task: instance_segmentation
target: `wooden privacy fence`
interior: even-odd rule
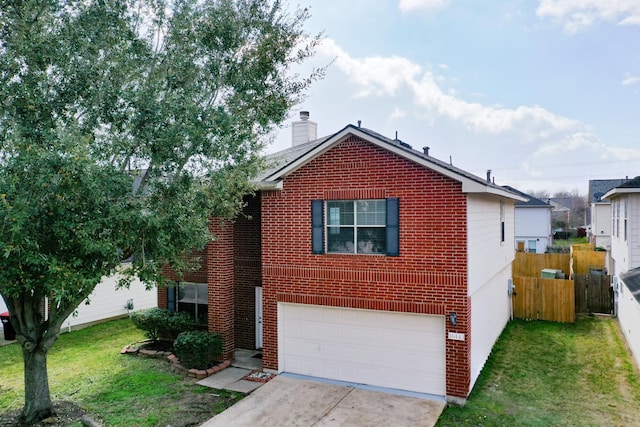
[[[570,254],[537,254],[533,253],[515,252],[515,258],[512,264],[513,272],[512,271],[513,276],[540,277],[542,269],[552,269],[561,270],[567,275],[569,275],[571,258]]]
[[[576,313],[598,313],[613,314],[614,300],[613,290],[611,286],[611,276],[603,275],[576,274],[574,278],[575,284],[575,309]]]
[[[545,320],[561,322],[575,322],[575,303],[574,280],[544,279],[536,277],[527,277],[517,276],[513,278],[515,287],[512,297],[513,314],[515,318],[539,320]]]
[[[598,270],[603,271],[606,265],[606,252],[602,251],[595,251],[579,250],[572,252],[573,264],[573,274],[578,275],[586,275],[591,273],[591,270]]]

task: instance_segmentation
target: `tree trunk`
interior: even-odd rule
[[[24,424],[29,425],[33,424],[54,414],[50,395],[47,370],[47,354],[48,350],[42,349],[40,345],[31,351],[23,346],[24,371],[25,389],[25,405],[22,411],[21,420]]]

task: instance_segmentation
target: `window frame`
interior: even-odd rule
[[[327,254],[364,255],[385,255],[387,252],[386,231],[387,225],[386,214],[386,199],[348,199],[346,200],[325,200],[324,203],[325,213],[326,211],[324,227],[327,238],[325,244],[325,250]],[[363,229],[372,229],[370,228],[380,229],[384,229],[385,241],[383,250],[378,252],[361,252],[360,249],[359,231]],[[363,213],[357,208],[361,202],[383,202],[384,206],[382,211],[384,218],[381,223],[366,224],[360,224],[358,220],[359,215]],[[333,230],[340,230],[343,229],[353,229],[353,251],[331,251],[329,248],[330,240],[329,236],[333,234]],[[332,213],[330,203],[350,204],[353,208],[352,212],[353,218],[352,224],[331,224]],[[381,212],[376,207],[375,216]]]
[[[400,256],[400,204],[398,198],[389,198],[361,199],[341,199],[319,200],[311,200],[311,253],[318,255],[356,255],[391,256],[393,257]],[[356,205],[358,201],[384,201],[385,222],[384,226],[380,224],[374,226],[377,228],[384,228],[385,244],[384,252],[370,253],[357,252],[357,230],[355,227],[357,211]],[[327,226],[327,202],[354,202],[354,252],[329,252],[327,238],[328,233]],[[368,224],[362,224],[360,228],[372,227],[374,225]]]

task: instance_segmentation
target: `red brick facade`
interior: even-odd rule
[[[235,295],[234,299],[235,327],[235,342],[236,348],[242,348],[251,349],[255,348],[255,287],[262,285],[261,273],[260,216],[260,195],[245,197],[246,206],[242,214],[234,222],[234,283]]]
[[[454,328],[447,320],[447,332],[466,333],[467,341],[446,341],[447,380],[447,395],[466,398],[470,383],[470,305],[467,295],[467,238],[466,197],[462,192],[460,183],[352,136],[286,177],[281,190],[262,193],[262,272],[264,323],[263,363],[265,368],[278,369],[277,302],[289,302],[443,315],[456,311],[458,322]],[[311,200],[371,199],[400,198],[400,256],[311,254]]]

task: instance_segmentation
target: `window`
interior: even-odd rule
[[[384,254],[392,256],[399,256],[399,205],[397,197],[388,199],[364,200],[334,200],[326,201],[316,200],[312,201],[312,252],[316,254],[331,253],[356,254]]]
[[[500,224],[501,242],[505,242],[505,209],[504,202],[500,200]]]
[[[623,227],[624,241],[627,241],[627,199],[626,197],[622,200],[623,204]]]
[[[528,240],[528,252],[531,253],[536,253],[537,243],[537,241],[535,240]]]
[[[187,312],[195,319],[198,324],[206,325],[208,321],[208,308],[207,283],[199,283],[181,282],[174,286],[168,288],[168,307],[170,311]]]

